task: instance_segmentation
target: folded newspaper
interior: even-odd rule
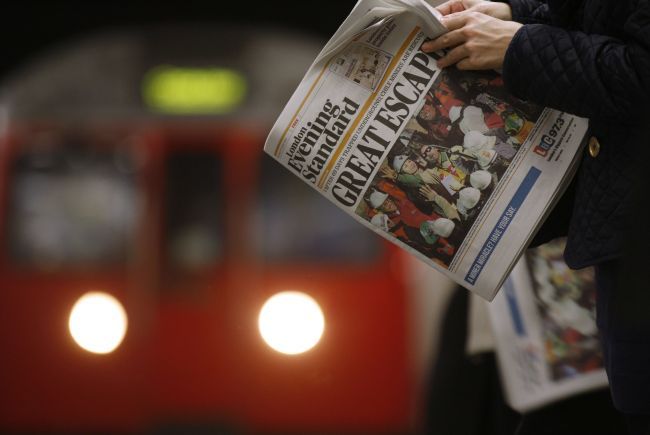
[[[522,101],[506,93],[501,75],[493,71],[468,72],[453,68],[439,69],[435,61],[440,55],[421,52],[421,44],[446,32],[436,10],[423,0],[360,0],[316,59],[274,125],[264,150],[304,181],[362,223],[487,300],[492,299],[570,179],[587,127],[587,120]]]
[[[604,368],[603,355],[596,324],[596,293],[593,269],[589,268],[576,271],[571,271],[563,260],[564,240],[555,241],[527,251],[504,284],[503,290],[488,307],[493,326],[500,371],[508,403],[517,411],[525,412],[564,398],[599,388],[605,388],[608,383]]]

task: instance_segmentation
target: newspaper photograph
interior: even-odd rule
[[[509,404],[518,411],[527,411],[566,397],[606,386],[607,380],[603,365],[603,356],[595,320],[596,298],[594,274],[592,267],[573,272],[563,261],[564,240],[560,239],[528,251],[516,266],[501,292],[488,307],[496,339],[499,368]]]
[[[265,151],[300,178],[359,221],[488,301],[492,299],[570,178],[588,125],[585,119],[525,102],[507,94],[501,75],[494,71],[461,71],[454,68],[438,69],[436,61],[440,54],[426,54],[420,48],[423,43],[446,32],[432,8],[423,0],[397,1],[361,0],[314,62],[277,121],[265,144]]]

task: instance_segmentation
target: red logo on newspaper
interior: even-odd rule
[[[555,140],[551,137],[546,135],[543,135],[541,140],[539,144],[533,149],[533,152],[543,157],[545,157],[548,153],[548,152],[552,147],[555,144]]]
[[[553,147],[556,143],[558,137],[565,122],[563,118],[563,114],[560,114],[556,119],[554,123],[548,133],[543,135],[540,142],[533,150],[533,152],[543,157],[547,156],[548,153]]]

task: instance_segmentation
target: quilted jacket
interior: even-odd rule
[[[503,68],[504,81],[510,92],[523,99],[590,119],[590,133],[600,144],[599,152],[594,158],[585,150],[571,193],[576,196],[563,203],[572,202],[573,211],[568,213],[558,207],[553,231],[557,232],[558,223],[566,227],[563,216],[570,216],[565,261],[573,268],[581,268],[619,257],[627,239],[626,228],[631,228],[634,206],[631,193],[635,180],[639,180],[640,170],[637,166],[641,147],[650,143],[647,137],[641,136],[645,107],[650,105],[650,0],[509,0],[514,20],[525,24],[515,35],[507,51]]]

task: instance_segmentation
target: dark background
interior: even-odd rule
[[[12,0],[1,7],[2,27],[0,31],[0,74],[4,74],[28,59],[61,42],[94,32],[122,27],[136,27],[149,24],[188,22],[238,23],[265,26],[278,26],[306,31],[327,38],[334,32],[355,4],[354,0],[327,1],[316,9],[315,4],[309,1],[286,0],[282,1],[246,1],[236,0],[232,2],[213,0],[151,1],[110,1],[104,0],[60,1]]]

